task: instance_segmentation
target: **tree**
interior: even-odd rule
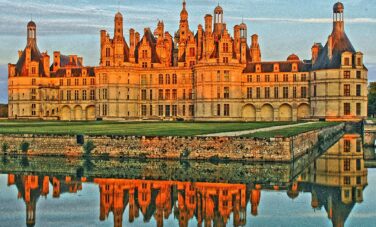
[[[368,97],[368,115],[372,117],[375,117],[376,115],[376,82],[371,82],[369,86]]]

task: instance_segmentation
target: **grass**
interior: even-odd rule
[[[105,121],[91,122],[74,122],[40,121],[0,121],[0,134],[43,134],[66,135],[76,135],[80,134],[89,135],[112,135],[135,136],[190,136],[214,133],[248,130],[290,124],[295,124],[292,122],[212,122],[109,122]]]
[[[290,128],[274,130],[265,132],[258,132],[243,136],[245,137],[262,138],[266,138],[281,137],[279,136],[285,137],[289,137],[297,135],[301,133],[302,133],[331,126],[332,126],[340,124],[336,122],[317,122],[312,124],[296,126]]]

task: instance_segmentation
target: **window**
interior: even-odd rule
[[[351,75],[350,71],[344,71],[344,78],[346,79],[350,79],[350,75]]]
[[[69,89],[66,94],[67,96],[66,100],[70,101],[71,99],[71,92]]]
[[[170,89],[166,89],[165,92],[165,99],[168,100],[170,99]]]
[[[357,58],[357,66],[361,66],[362,65],[361,62],[361,58]]]
[[[159,76],[159,84],[163,84],[164,80],[163,76],[161,73]]]
[[[170,105],[166,105],[165,108],[165,116],[169,117],[170,115]]]
[[[153,91],[154,90],[150,89],[149,94],[149,99],[152,100],[153,100]]]
[[[170,84],[171,82],[171,80],[169,79],[171,79],[169,74],[166,74],[166,84]]]
[[[142,62],[142,68],[147,68],[148,67],[148,63],[146,62]]]
[[[362,148],[362,142],[360,139],[356,141],[356,152],[359,152],[357,153],[361,152]]]
[[[163,89],[159,89],[158,92],[158,98],[159,100],[163,100]]]
[[[146,50],[142,50],[142,58],[148,58],[148,51]]]
[[[297,89],[294,85],[293,90],[293,98],[297,98]]]
[[[247,75],[247,82],[250,83],[252,82],[252,75]]]
[[[90,90],[90,100],[95,100],[95,90]]]
[[[288,82],[288,74],[284,74],[283,77],[283,82]]]
[[[346,153],[351,151],[351,141],[349,140],[344,140],[344,152],[346,152]]]
[[[274,82],[278,82],[278,74],[275,74],[274,77]]]
[[[257,75],[256,77],[256,81],[259,82],[260,82],[260,75]]]
[[[344,179],[344,184],[346,185],[350,185],[351,181],[350,177],[349,176],[345,176]],[[347,195],[347,197],[348,197],[348,196]]]
[[[356,86],[356,96],[359,96],[357,97],[361,96],[361,86],[362,85],[358,84]]]
[[[88,91],[84,90],[82,92],[82,100],[87,100],[87,92]]]
[[[71,80],[69,79],[67,79],[67,86],[71,86]]]
[[[247,89],[247,99],[252,99],[253,94],[252,93],[252,89],[253,88],[249,87]]]
[[[344,103],[344,115],[348,116],[349,115],[351,114],[351,108],[350,103]]]
[[[177,99],[177,89],[173,89],[172,92],[172,99],[175,100]]]
[[[110,64],[111,66],[110,61],[106,61],[106,66],[110,66]]]
[[[279,98],[279,89],[280,88],[276,87],[274,89],[274,98],[277,98],[275,99]]]
[[[297,80],[297,75],[295,74],[293,74],[293,82],[296,82]]]
[[[344,171],[350,171],[351,165],[351,160],[349,159],[344,159]]]
[[[149,113],[151,117],[153,114],[153,106],[151,105],[149,105]]]
[[[361,71],[357,71],[356,74],[357,79],[361,79]]]
[[[265,75],[265,82],[270,82],[270,75]]]
[[[190,57],[195,57],[195,48],[193,47],[191,47],[189,51],[190,55]]]
[[[361,116],[361,103],[356,103],[356,114],[357,116]]]
[[[224,116],[230,116],[230,105],[228,104],[224,104]]]
[[[187,90],[183,89],[183,100],[187,99],[186,98],[186,91]]]
[[[146,85],[147,83],[147,79],[146,75],[141,75],[141,85]]]
[[[103,99],[108,99],[108,90],[107,89],[103,89]]]
[[[142,105],[141,108],[141,112],[142,116],[146,116],[147,114],[147,106],[146,105]]]
[[[61,78],[59,82],[60,86],[63,86],[64,84],[63,78],[62,80]]]
[[[221,81],[221,78],[220,71],[217,71],[217,82]]]
[[[289,96],[289,91],[288,87],[283,87],[283,98],[288,98]]]
[[[230,80],[230,72],[226,70],[225,72],[224,70],[224,80],[225,82],[229,82]]]
[[[87,86],[85,85],[87,85],[87,81],[85,77],[83,80],[83,85]]]
[[[78,86],[79,84],[79,79],[76,78],[75,81],[75,86]]]
[[[217,116],[220,116],[221,114],[221,105],[219,104],[217,104]]]
[[[36,67],[32,67],[32,74],[36,74]]]
[[[229,47],[228,43],[223,43],[223,51],[224,53],[228,53],[229,51]]]
[[[346,66],[350,66],[350,59],[349,58],[345,58],[344,61],[345,62],[344,65]]]
[[[174,74],[172,76],[172,84],[177,84],[177,76],[178,75]]]
[[[32,85],[36,85],[36,79],[32,79]]]
[[[163,116],[163,111],[164,113],[163,109],[164,111],[163,106],[164,105],[158,105],[158,114],[159,116]]]
[[[90,80],[90,85],[95,85],[95,80],[96,79],[92,78]]]
[[[301,77],[301,81],[304,82],[306,81],[306,74],[302,74]]]
[[[189,89],[189,99],[192,100],[193,98],[193,94],[192,89]]]
[[[223,57],[223,63],[228,63],[228,57]]]
[[[182,107],[182,115],[185,116],[186,114],[186,107],[184,104]]]
[[[229,92],[230,94],[229,87],[224,87],[224,97],[225,99],[229,99],[230,97],[230,95]]]
[[[301,98],[307,98],[307,87],[301,87]]]
[[[141,98],[142,100],[146,100],[147,94],[147,92],[144,88],[142,91],[141,89]]]
[[[361,159],[356,159],[356,170],[359,171],[361,170]]]
[[[350,84],[344,84],[344,96],[350,96]]]
[[[356,184],[360,185],[361,183],[361,178],[362,177],[358,176],[356,178]]]
[[[110,57],[110,48],[106,48],[106,57]]]
[[[189,112],[190,116],[194,116],[194,105],[189,105]]]
[[[261,98],[261,91],[260,87],[257,87],[256,90],[256,98],[259,99]]]
[[[265,87],[265,97],[266,99],[270,98],[270,88],[269,87]]]
[[[177,105],[172,105],[172,116],[177,116]]]

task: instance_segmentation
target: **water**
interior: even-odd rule
[[[223,163],[164,161],[104,160],[88,160],[59,158],[17,157],[2,157],[0,181],[0,226],[166,226],[344,226],[374,226],[376,222],[376,169],[368,168],[374,166],[374,150],[363,150],[360,136],[355,134],[347,134],[320,156],[304,158],[292,164],[282,163]]]

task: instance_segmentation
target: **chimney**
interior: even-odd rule
[[[250,51],[251,53],[251,62],[260,62],[261,60],[261,52],[260,47],[258,41],[258,36],[259,35],[255,34],[251,36],[251,41],[252,39]]]
[[[83,58],[81,57],[77,57],[78,64],[79,66],[83,66]]]
[[[333,50],[333,38],[331,34],[328,38],[328,57],[331,61],[332,58]]]
[[[315,63],[317,59],[321,48],[320,49],[320,44],[316,43],[315,42],[311,49],[312,53],[312,64],[316,64]]]
[[[53,67],[53,71],[56,72],[61,66],[60,57],[60,53],[59,51],[55,51],[54,54],[54,58],[53,62],[54,60]]]
[[[212,34],[212,23],[213,23],[212,19],[213,19],[212,15],[208,14],[207,14],[204,19],[205,19],[205,32],[210,34],[211,32]]]
[[[135,34],[135,42],[137,45],[140,41],[140,35],[137,31]]]
[[[50,56],[46,53],[48,52],[46,52],[42,54],[43,58],[43,65],[45,74],[49,77],[50,75]]]

